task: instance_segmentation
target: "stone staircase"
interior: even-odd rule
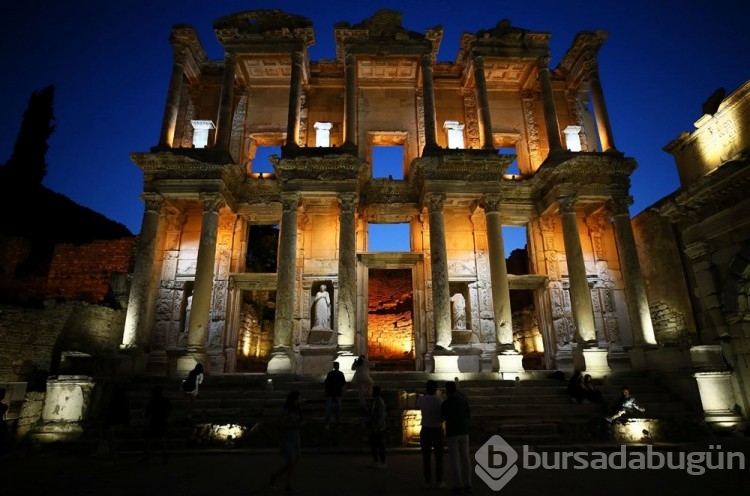
[[[497,433],[511,445],[560,446],[567,444],[649,440],[675,441],[694,440],[707,434],[699,413],[646,373],[630,372],[615,373],[598,385],[603,394],[603,404],[573,404],[565,393],[566,382],[548,378],[552,372],[526,373],[523,379],[516,381],[499,380],[494,373],[467,374],[459,383],[459,390],[467,397],[472,409],[472,445],[478,446]],[[206,376],[189,418],[187,414],[189,400],[180,390],[180,380],[175,378],[145,377],[134,380],[130,386],[131,425],[120,436],[121,450],[142,450],[145,419],[144,411],[152,386],[160,384],[175,408],[170,417],[168,444],[170,450],[222,448],[276,449],[278,445],[278,420],[287,392],[298,389],[304,402],[302,408],[305,423],[302,433],[303,447],[307,449],[332,450],[368,450],[368,445],[363,412],[359,405],[356,391],[352,388],[346,390],[343,397],[342,422],[325,429],[325,399],[323,391],[323,376],[267,375],[262,373]],[[453,377],[415,372],[380,371],[372,374],[377,384],[381,386],[389,411],[386,445],[390,447],[417,447],[419,430],[415,407],[417,395],[422,394],[427,378],[437,379],[442,390],[443,382]],[[602,419],[616,398],[622,384],[627,384],[641,405],[647,409],[635,435],[628,434],[627,426],[611,426]],[[95,435],[81,439],[82,443],[95,443]]]

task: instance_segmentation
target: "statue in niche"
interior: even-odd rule
[[[451,298],[451,307],[452,329],[457,330],[466,330],[466,305],[464,297],[461,293],[455,293]]]
[[[317,293],[314,298],[311,306],[313,313],[313,320],[314,324],[312,329],[323,329],[327,330],[331,329],[330,325],[331,307],[330,297],[325,284],[321,284]]]
[[[189,330],[193,296],[192,290],[188,298],[187,296],[185,311],[184,327],[183,332],[188,334]]]

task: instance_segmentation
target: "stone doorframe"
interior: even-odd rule
[[[422,253],[400,252],[359,252],[357,256],[357,313],[356,354],[366,354],[368,343],[367,339],[369,284],[369,269],[410,269],[412,274],[413,320],[412,325],[415,344],[415,370],[419,371],[424,370],[424,356],[428,349],[428,341],[434,342],[434,336],[428,336],[426,312],[427,308],[424,271],[424,257]]]
[[[546,275],[539,275],[529,274],[525,275],[508,275],[509,290],[532,290],[534,295],[535,309],[543,340],[545,364],[547,370],[553,370],[555,365],[554,358],[557,351],[556,346],[556,340],[554,334],[554,327],[552,324],[552,307],[549,295],[548,286],[549,277]]]

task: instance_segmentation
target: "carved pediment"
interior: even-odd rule
[[[214,30],[220,43],[225,44],[251,43],[260,41],[292,39],[302,41],[305,47],[313,45],[315,41],[312,21],[303,16],[288,14],[280,10],[252,10],[238,13],[218,19],[214,24]]]

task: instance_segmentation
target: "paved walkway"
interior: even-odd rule
[[[273,489],[268,482],[270,474],[283,463],[279,454],[271,452],[230,451],[174,453],[165,464],[158,458],[146,465],[139,463],[139,453],[124,453],[115,464],[87,455],[76,455],[46,449],[40,452],[17,451],[0,459],[0,494],[6,496],[40,494],[68,494],[77,496],[200,495],[230,496],[235,495],[284,495],[283,489]],[[689,475],[686,470],[614,470],[575,470],[523,469],[520,458],[518,473],[500,491],[494,491],[474,474],[473,495],[572,495],[641,496],[671,494],[683,496],[714,494],[748,494],[750,476],[746,470],[710,470],[702,475]],[[294,478],[299,495],[363,496],[376,495],[413,495],[424,496],[450,494],[450,472],[445,457],[447,489],[422,489],[421,456],[415,451],[401,450],[387,453],[387,469],[371,468],[367,453],[327,453],[304,452]],[[750,439],[722,439],[722,452],[743,452],[746,461],[750,461]],[[707,451],[707,445],[681,447],[685,451]],[[604,449],[600,446],[581,446],[576,449],[592,452]],[[573,451],[574,447],[563,447],[564,451]],[[609,452],[620,448],[609,446]]]

